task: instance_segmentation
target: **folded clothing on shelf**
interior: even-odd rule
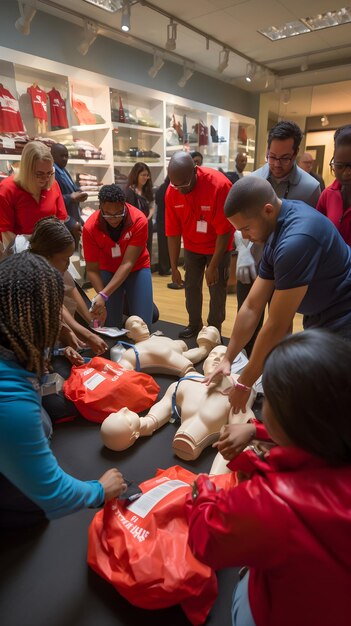
[[[72,98],[72,108],[75,114],[80,125],[88,125],[101,124],[105,123],[105,121],[100,114],[93,113],[88,109],[87,104],[83,101],[76,98]]]
[[[97,195],[102,186],[102,184],[95,175],[82,173],[78,173],[76,176],[76,182],[81,191],[88,193],[88,196]]]
[[[67,149],[69,154],[69,158],[74,159],[92,159],[96,160],[105,159],[105,155],[102,151],[102,148],[94,146],[93,144],[87,141],[80,139],[74,139],[63,139],[61,144],[64,144]]]
[[[30,140],[29,136],[25,133],[20,132],[16,133],[6,132],[8,133],[1,133],[0,138],[0,153],[4,154],[8,154],[21,155],[24,147]]]

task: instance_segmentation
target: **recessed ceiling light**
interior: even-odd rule
[[[351,7],[347,7],[318,14],[315,16],[304,18],[278,26],[270,26],[264,29],[257,31],[272,41],[274,41],[322,29],[336,26],[346,24],[351,22]]]
[[[111,13],[117,12],[122,6],[122,2],[119,0],[85,0],[86,2],[95,6]]]

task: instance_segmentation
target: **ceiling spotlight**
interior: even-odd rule
[[[122,6],[122,1],[120,0],[85,0],[86,2],[104,10],[111,13],[117,12]]]
[[[249,62],[247,65],[246,72],[246,76],[245,78],[246,82],[251,83],[256,73],[256,64],[254,63]]]
[[[155,78],[158,73],[163,66],[165,62],[161,54],[155,51],[154,54],[153,60],[153,64],[148,71],[148,73],[151,78]]]
[[[15,28],[24,35],[30,35],[30,24],[36,13],[36,9],[24,3],[19,1],[18,4],[21,17],[16,20],[15,24]]]
[[[130,4],[129,0],[123,0],[121,19],[121,27],[122,31],[127,32],[130,30]]]
[[[327,116],[328,115],[323,114],[320,119],[322,127],[325,127],[329,125],[329,120]]]
[[[179,87],[183,88],[191,77],[193,76],[194,72],[189,66],[187,66],[184,64],[183,74],[179,81],[178,82]]]
[[[81,43],[77,47],[78,51],[84,56],[85,56],[96,39],[98,35],[98,28],[96,23],[89,21],[85,21],[84,28],[84,37]]]
[[[177,29],[177,23],[173,22],[172,18],[167,26],[167,40],[165,45],[166,49],[170,51],[174,51],[176,49]]]
[[[217,70],[220,74],[221,73],[227,68],[229,61],[229,50],[225,48],[224,48],[220,51],[219,56],[219,64]]]

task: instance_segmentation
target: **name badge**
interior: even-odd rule
[[[204,220],[198,220],[196,224],[196,232],[203,233],[207,233],[207,222]]]
[[[119,245],[117,244],[111,249],[112,257],[120,257],[121,255],[121,250]]]

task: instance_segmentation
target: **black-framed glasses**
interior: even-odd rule
[[[194,175],[196,175],[196,171],[197,167],[196,165],[193,170],[191,178],[189,182],[185,184],[177,185],[176,185],[171,182],[170,183],[170,187],[174,188],[178,190],[182,189],[186,189],[190,187],[193,181]]]
[[[107,220],[116,219],[123,219],[126,213],[126,208],[124,207],[122,212],[121,213],[107,214],[103,213],[101,209],[100,208],[100,212],[103,218]]]
[[[335,172],[342,173],[344,172],[346,168],[351,168],[351,162],[340,162],[336,161],[336,163],[332,158],[329,164],[330,168]]]
[[[286,155],[287,156],[278,157],[272,156],[274,155],[266,154],[266,159],[269,164],[273,164],[278,163],[282,165],[288,165],[294,157],[295,156],[294,154],[290,156]]]

